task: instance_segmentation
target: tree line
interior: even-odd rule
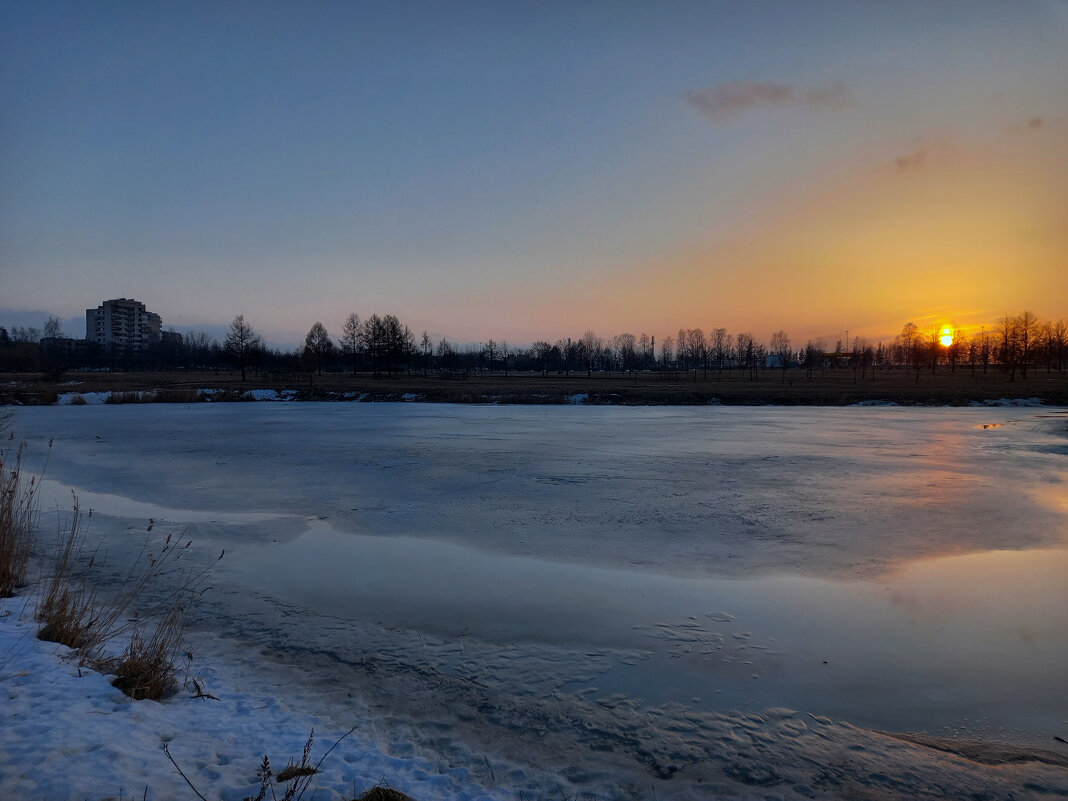
[[[580,337],[537,341],[526,347],[492,339],[473,345],[456,346],[444,337],[434,340],[425,330],[418,336],[394,314],[348,315],[336,337],[319,320],[310,327],[302,347],[291,349],[270,348],[242,314],[234,317],[222,342],[200,331],[170,338],[138,352],[109,352],[90,343],[63,338],[59,318],[50,317],[43,328],[0,328],[0,370],[55,373],[76,369],[171,370],[200,371],[239,370],[244,381],[249,371],[259,374],[371,373],[374,377],[414,373],[452,378],[488,373],[526,372],[569,376],[573,374],[635,375],[654,371],[692,379],[731,376],[754,378],[763,370],[779,370],[785,383],[789,369],[801,370],[809,380],[818,369],[850,369],[860,378],[874,377],[876,368],[914,370],[917,382],[923,371],[970,369],[973,373],[998,368],[1015,380],[1036,370],[1063,371],[1068,351],[1068,324],[1063,320],[1042,320],[1029,311],[1005,316],[976,333],[952,324],[925,329],[910,321],[890,343],[872,342],[862,337],[836,341],[832,349],[821,338],[795,345],[785,330],[774,331],[765,343],[749,332],[730,333],[726,328],[683,328],[659,341],[649,334],[622,333],[607,338],[587,329]]]

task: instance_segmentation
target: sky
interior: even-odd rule
[[[782,328],[793,338],[891,337],[906,324],[979,326],[1027,308],[1045,319],[1068,315],[1068,0],[897,2],[268,2],[7,2],[0,7],[0,324],[40,312],[76,319],[108,297],[135,297],[178,330],[219,328],[240,312],[268,341],[297,344],[316,320],[337,335],[347,314],[395,313],[416,332],[461,342],[534,340],[627,332],[669,336],[681,327],[752,332],[759,340]]]

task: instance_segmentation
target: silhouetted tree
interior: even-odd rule
[[[786,371],[793,357],[793,352],[789,337],[784,330],[780,330],[771,334],[770,349],[772,355],[778,358],[780,368],[782,371],[782,383],[785,383],[785,377]]]
[[[433,349],[433,342],[427,331],[423,330],[420,344],[423,366],[423,376],[427,375],[430,365]]]
[[[339,339],[343,353],[351,358],[353,376],[356,376],[361,340],[361,324],[357,313],[350,313],[343,323],[342,335]]]
[[[238,314],[230,324],[225,343],[225,348],[227,353],[240,367],[242,383],[246,380],[246,369],[251,358],[262,345],[262,339],[245,320],[242,314]]]
[[[674,365],[675,352],[674,349],[674,339],[668,335],[661,343],[660,350],[660,356],[659,361],[661,370],[666,370],[671,369]]]
[[[612,341],[613,348],[619,359],[620,368],[625,371],[634,370],[638,369],[639,363],[639,356],[637,346],[637,341],[634,335],[629,333],[624,333],[615,336]]]
[[[371,359],[373,376],[377,378],[381,376],[381,365],[384,348],[384,328],[382,319],[377,314],[373,314],[364,320],[361,329],[361,341],[363,347]]]
[[[57,316],[49,315],[44,326],[43,337],[48,338],[59,338],[63,336],[62,327],[62,321]]]
[[[578,343],[581,350],[581,358],[587,369],[588,376],[592,376],[592,371],[601,356],[601,352],[604,346],[604,339],[598,336],[591,330],[588,329]]]
[[[549,367],[549,362],[554,353],[555,347],[546,341],[537,341],[531,346],[530,351],[531,357],[535,359],[541,363],[543,374],[547,376]]]
[[[324,325],[317,321],[311,328],[306,336],[304,350],[310,361],[315,367],[319,375],[322,376],[323,363],[333,348],[333,343]]]
[[[492,372],[494,368],[494,364],[499,355],[499,348],[497,343],[494,339],[490,338],[483,347],[483,353],[488,370]]]

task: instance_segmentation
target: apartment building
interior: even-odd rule
[[[104,301],[97,309],[86,309],[86,340],[96,343],[108,351],[137,352],[147,350],[150,346],[161,342],[161,315],[148,311],[144,304],[133,299],[119,298]]]

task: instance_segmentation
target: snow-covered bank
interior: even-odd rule
[[[189,645],[195,652],[187,676],[216,698],[194,697],[192,684],[165,702],[134,701],[110,685],[109,677],[78,666],[76,655],[65,647],[36,640],[31,608],[26,597],[0,600],[0,683],[5,697],[0,711],[0,797],[9,800],[117,799],[122,798],[171,799],[193,797],[162,751],[164,742],[193,784],[208,798],[235,801],[255,796],[259,788],[258,771],[263,754],[270,755],[276,773],[291,759],[298,760],[309,733],[315,731],[313,762],[347,731],[333,719],[307,711],[307,690],[295,676],[263,670],[255,654],[240,652],[230,643],[203,632]],[[419,789],[422,798],[502,799],[469,781],[464,770],[454,771],[427,759],[383,753],[358,729],[324,761],[314,781],[315,799],[350,799],[380,783]],[[359,707],[352,709],[353,725],[361,724]]]
[[[598,798],[821,797],[1025,797],[1068,791],[1063,755],[1068,709],[1056,688],[1068,665],[1063,571],[1068,445],[1064,413],[1008,409],[665,409],[206,404],[20,409],[14,427],[34,443],[55,435],[46,509],[79,491],[93,510],[92,532],[107,542],[114,575],[122,575],[123,543],[153,517],[158,531],[186,531],[206,556],[227,549],[190,629],[194,673],[219,702],[181,696],[132,714],[119,696],[106,715],[133,729],[145,759],[128,770],[176,781],[158,748],[168,720],[177,719],[195,742],[186,757],[177,736],[171,747],[196,784],[245,797],[263,751],[277,764],[298,752],[313,725],[321,745],[359,722],[319,797],[346,797],[382,778],[416,797]],[[113,747],[88,724],[77,732],[33,713],[25,731],[38,745],[83,761],[93,777],[59,798],[118,795],[114,773],[92,773],[93,755]],[[54,661],[52,645],[32,644],[23,667],[0,670],[34,686],[12,709],[22,716],[53,691],[29,679]],[[35,763],[6,738],[0,749],[0,792]],[[965,758],[873,732],[877,729],[922,730],[971,755]],[[1049,752],[1042,761],[987,766],[975,761],[1023,757],[1029,748]],[[76,671],[68,665],[58,692],[72,704]],[[263,703],[280,716],[278,727],[258,716]],[[1008,751],[996,758],[990,746],[1008,740]]]
[[[685,746],[684,732],[659,725],[663,711],[650,710],[638,726],[620,703],[593,705],[579,718],[556,718],[548,714],[527,720],[530,750],[540,756],[538,768],[494,752],[493,758],[444,741],[436,754],[414,730],[401,726],[391,742],[378,743],[365,732],[382,725],[362,703],[352,701],[349,713],[363,726],[328,756],[312,784],[316,800],[352,799],[376,784],[389,784],[426,801],[567,797],[695,799],[773,797],[788,799],[862,797],[901,798],[1054,797],[1068,794],[1068,758],[1055,752],[933,739],[926,746],[793,710],[773,708],[754,713],[689,715],[687,727],[701,727],[711,746],[695,751]],[[0,715],[0,791],[5,799],[167,799],[191,797],[189,789],[162,752],[164,742],[192,784],[209,799],[241,801],[257,794],[260,755],[269,754],[276,771],[290,759],[298,759],[308,731],[315,730],[314,761],[347,730],[337,725],[337,714],[315,714],[323,704],[316,687],[303,684],[297,670],[282,670],[222,639],[200,634],[190,673],[217,698],[196,698],[186,691],[162,703],[131,700],[110,685],[107,677],[77,667],[65,648],[34,640],[32,625],[19,617],[17,600],[5,602],[0,623],[0,680],[6,697]],[[594,764],[541,738],[545,728],[580,728],[600,758]],[[625,756],[635,740],[652,743],[641,759],[646,772],[638,772]],[[482,709],[487,720],[518,710]],[[409,690],[419,695],[434,691],[418,681]],[[543,766],[550,755],[556,770]]]

